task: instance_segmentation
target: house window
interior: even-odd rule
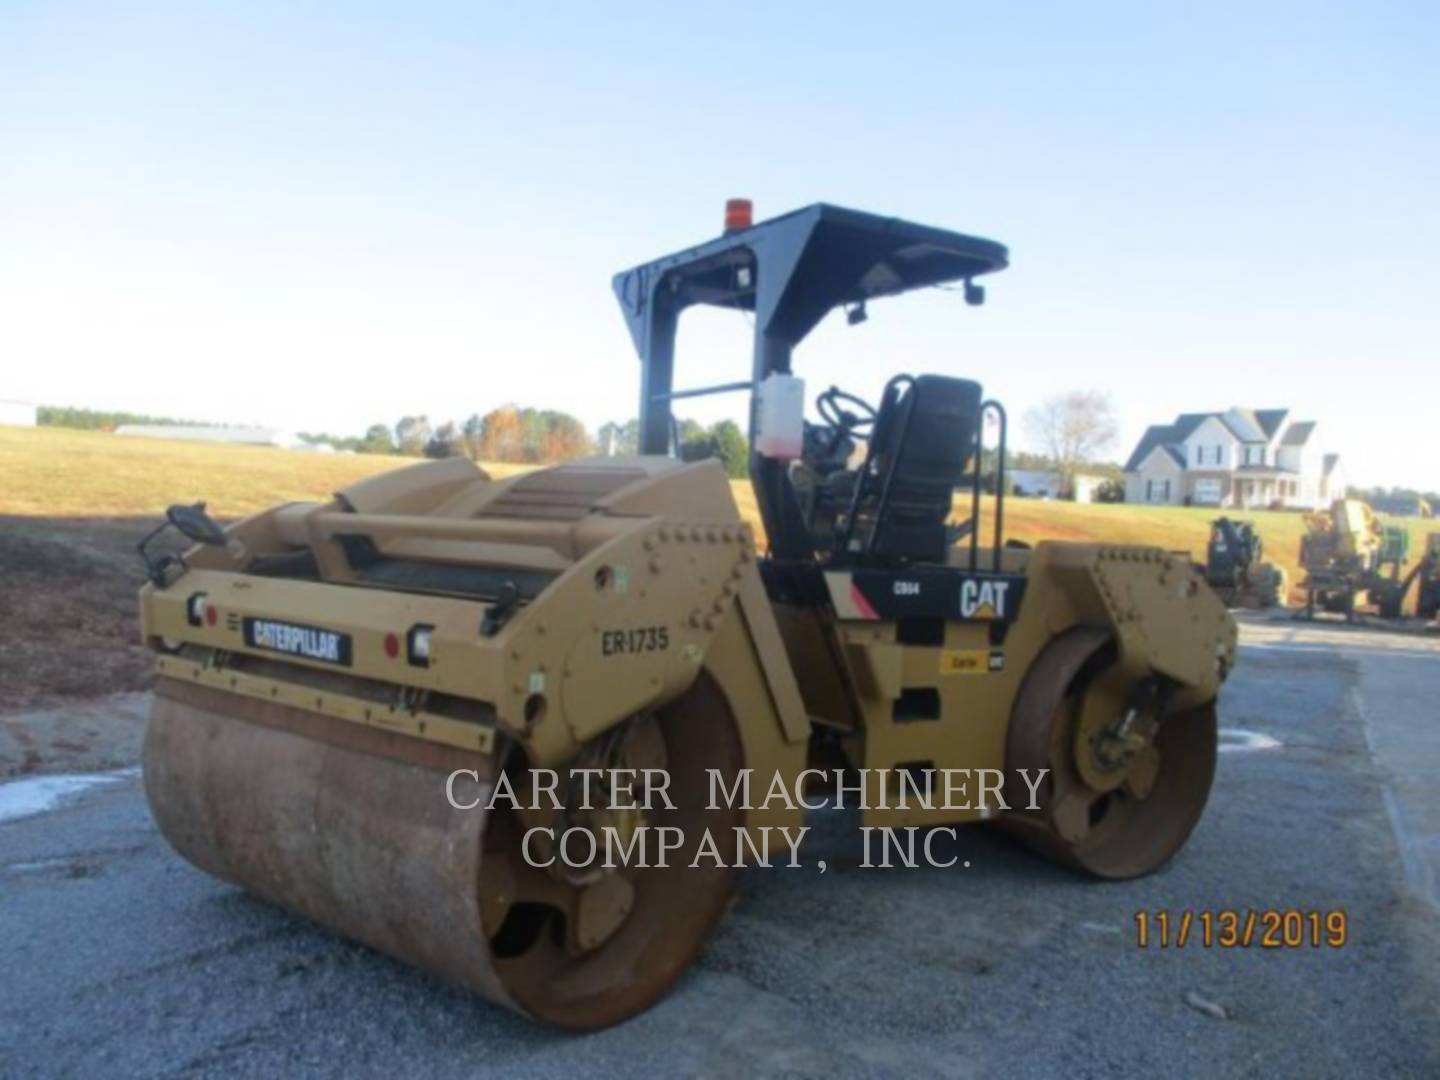
[[[1221,463],[1223,450],[1221,445],[1217,444],[1214,448],[1214,463],[1218,465]]]

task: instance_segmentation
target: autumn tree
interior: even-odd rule
[[[481,421],[478,459],[501,462],[518,462],[524,460],[523,425],[520,411],[513,405],[504,405],[485,414]]]
[[[542,420],[543,438],[539,460],[548,462],[569,460],[589,454],[591,447],[589,436],[584,426],[574,417],[559,411],[546,411],[540,414]]]

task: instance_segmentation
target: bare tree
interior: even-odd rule
[[[1112,404],[1107,394],[1093,391],[1073,391],[1052,397],[1025,413],[1025,427],[1030,439],[1043,449],[1060,474],[1062,488],[1067,493],[1073,492],[1075,475],[1081,467],[1092,462],[1116,440],[1117,425]]]

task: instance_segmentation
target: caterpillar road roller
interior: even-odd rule
[[[989,240],[822,204],[754,225],[738,203],[720,237],[619,274],[613,286],[640,358],[639,456],[580,460],[497,481],[463,458],[418,464],[353,484],[325,503],[288,503],[223,528],[197,506],[171,508],[168,522],[195,543],[168,554],[147,543],[142,633],[156,654],[157,685],[144,753],[145,792],[163,835],[194,866],[344,935],[550,1025],[580,1029],[613,1024],[654,1003],[694,959],[730,904],[737,864],[760,862],[763,836],[800,827],[806,806],[760,791],[855,790],[849,777],[895,777],[913,795],[965,771],[990,771],[993,799],[864,799],[859,822],[899,830],[990,821],[1049,856],[1096,878],[1126,878],[1156,870],[1182,846],[1204,809],[1216,763],[1216,696],[1235,658],[1235,624],[1186,559],[1158,549],[1107,543],[1006,543],[1003,495],[981,496],[981,453],[1005,450],[1005,411],[974,381],[945,374],[896,375],[874,402],[831,386],[817,396],[810,421],[792,358],[807,334],[837,307],[856,323],[876,299],[946,285],[973,305],[984,299],[983,277],[1007,266],[1007,249]],[[720,463],[675,460],[674,402],[713,391],[749,395],[750,475],[760,521],[745,521]],[[699,303],[740,310],[754,323],[754,360],[747,377],[713,386],[677,388],[674,378],[678,317]],[[665,859],[614,860],[595,853],[651,834],[669,838]],[[701,845],[719,832],[741,836],[740,858],[698,859]],[[751,799],[715,798],[748,777],[757,777]]]

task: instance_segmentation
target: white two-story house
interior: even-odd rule
[[[1181,414],[1172,424],[1151,426],[1145,432],[1125,466],[1127,502],[1250,508],[1282,507],[1319,508],[1344,495],[1345,483],[1338,455],[1323,452],[1314,421],[1291,421],[1288,410],[1232,408],[1223,412]]]

